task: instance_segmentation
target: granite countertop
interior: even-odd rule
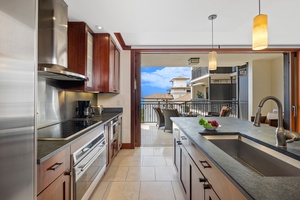
[[[92,118],[89,119],[91,119],[99,122],[90,127],[81,132],[83,133],[79,134],[72,138],[67,140],[45,140],[47,141],[39,140],[37,142],[37,163],[39,164],[50,158],[52,156],[58,153],[72,144],[84,137],[89,131],[97,126],[104,124],[108,121],[121,114],[122,114],[122,110],[120,109],[112,109],[108,110],[104,110],[104,112],[100,115],[96,115]]]
[[[271,200],[280,199],[299,199],[300,195],[300,176],[290,177],[284,176],[286,177],[271,176],[267,177],[261,176],[255,173],[242,165],[202,136],[200,133],[207,133],[208,131],[198,124],[199,117],[172,117],[171,119],[187,136],[192,142],[209,157],[223,173],[247,192],[251,196],[255,199],[273,199]],[[275,146],[275,132],[276,128],[262,124],[261,127],[254,127],[251,122],[235,118],[227,117],[208,117],[205,119],[213,119],[218,121],[221,126],[214,132],[218,134],[227,133],[237,133],[237,132],[263,142],[273,149],[277,150],[298,160],[300,160],[300,141],[295,141],[297,142],[287,144],[287,149],[280,149]]]

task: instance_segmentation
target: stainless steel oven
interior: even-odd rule
[[[117,154],[120,149],[121,145],[120,146],[121,142],[120,137],[121,137],[120,133],[121,127],[121,117],[119,116],[114,118],[106,125],[106,129],[108,137],[108,155],[107,153],[108,161],[108,165],[111,161]]]
[[[101,129],[101,134],[73,153],[72,157],[73,163],[73,197],[75,200],[88,199],[95,187],[100,180],[104,173],[106,169],[106,148],[107,144],[105,139],[104,130],[105,129]]]

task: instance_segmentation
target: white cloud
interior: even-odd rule
[[[188,67],[165,67],[162,69],[160,69],[153,72],[142,72],[141,75],[142,84],[144,85],[148,85],[154,87],[162,88],[165,89],[170,89],[168,88],[172,87],[172,83],[169,81],[179,76],[190,78],[191,74],[190,68]]]

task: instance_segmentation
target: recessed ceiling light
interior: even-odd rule
[[[103,29],[102,28],[101,26],[97,25],[94,27],[99,30]]]

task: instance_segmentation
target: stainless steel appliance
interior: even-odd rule
[[[67,80],[78,81],[87,80],[87,77],[81,74],[79,74],[67,68],[68,66],[67,52],[68,40],[67,36],[68,8],[67,4],[62,0],[39,0],[38,25],[39,25],[38,38],[38,71],[39,75],[49,78],[53,79],[62,80]]]
[[[73,191],[74,199],[79,200],[88,199],[90,195],[99,181],[103,175],[106,169],[106,148],[107,144],[105,139],[104,128],[102,125],[100,134],[95,138],[79,149],[75,152],[74,152],[72,156],[73,172],[74,177],[73,178],[73,185],[74,183]]]
[[[94,112],[92,107],[91,106],[91,101],[78,101],[78,118],[88,118],[93,117]]]
[[[108,163],[110,163],[112,159],[116,156],[121,147],[122,143],[121,138],[122,121],[122,117],[120,116],[114,118],[107,124],[106,125],[106,129],[108,137],[108,153],[107,155]]]
[[[32,199],[36,199],[35,184],[36,157],[35,124],[35,97],[36,71],[37,61],[35,57],[37,40],[35,36],[37,31],[36,16],[36,0],[30,0],[26,1],[0,1],[0,24],[1,28],[0,35],[0,92],[1,96],[0,101],[0,175],[1,179],[0,184],[0,189],[1,199],[9,200]]]

